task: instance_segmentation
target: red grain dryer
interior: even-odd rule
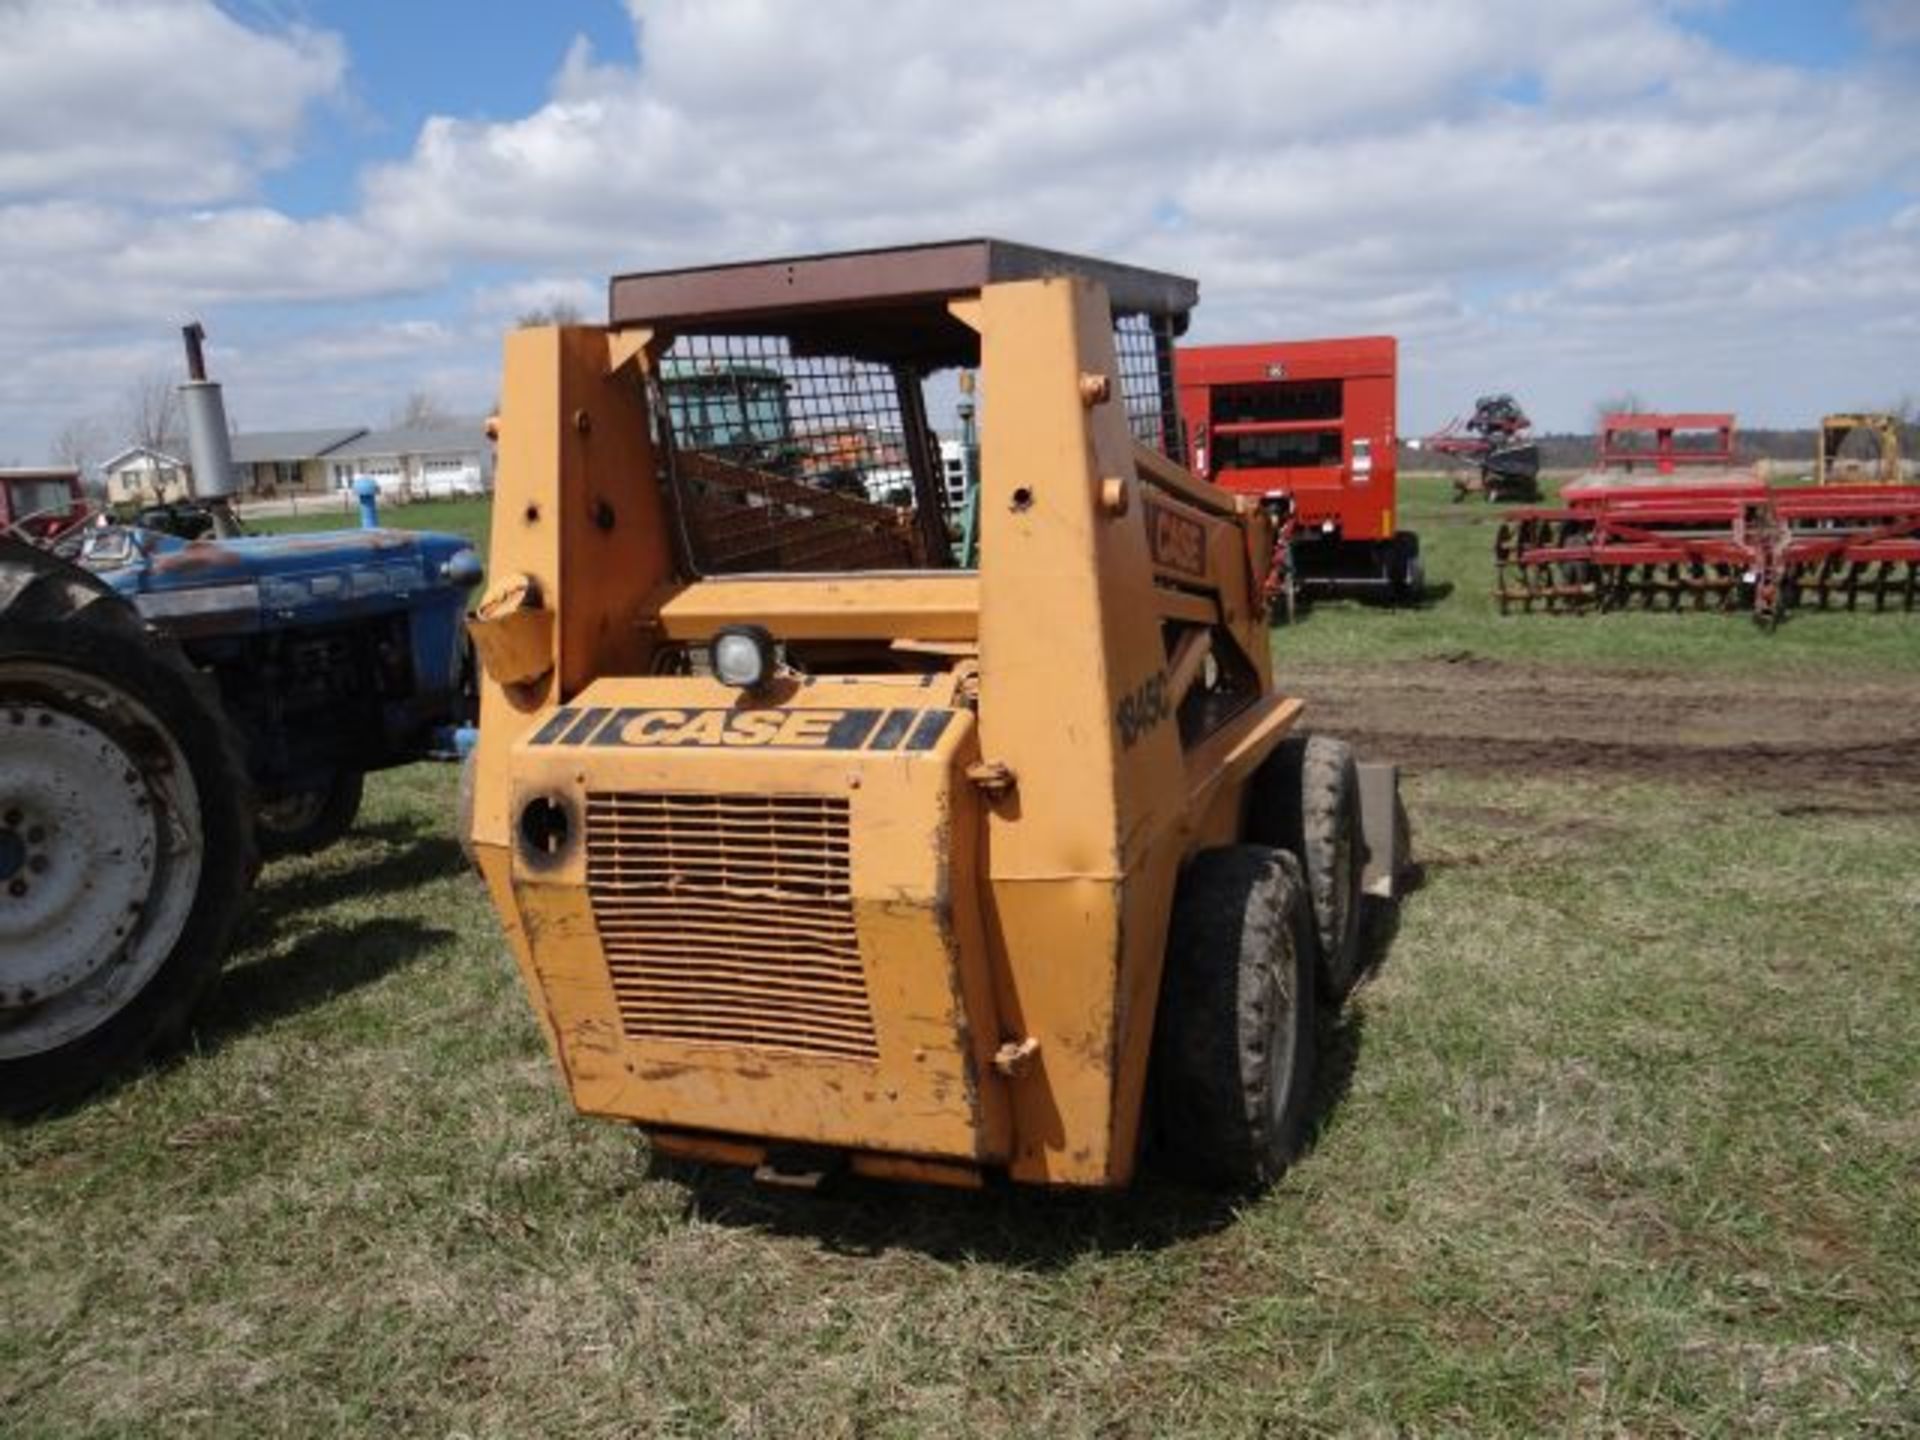
[[[1424,585],[1417,535],[1396,529],[1396,429],[1397,341],[1390,336],[1185,347],[1178,354],[1180,408],[1197,473],[1229,490],[1265,497],[1280,517],[1284,545],[1276,558],[1275,588],[1400,601],[1417,599]]]

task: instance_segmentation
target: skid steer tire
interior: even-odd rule
[[[355,821],[363,799],[363,775],[357,771],[342,771],[311,791],[294,792],[261,802],[256,813],[256,826],[262,857],[269,859],[317,853],[342,840]]]
[[[1335,1006],[1344,1002],[1358,979],[1361,966],[1361,905],[1364,862],[1359,817],[1358,769],[1348,744],[1327,736],[1309,735],[1284,739],[1258,773],[1252,790],[1249,838],[1285,850],[1299,858],[1310,898],[1323,998]]]
[[[1311,1112],[1316,1023],[1311,924],[1298,862],[1286,853],[1264,846],[1238,845],[1201,852],[1183,873],[1175,900],[1152,1061],[1155,1132],[1163,1164],[1178,1177],[1225,1189],[1243,1189],[1271,1182],[1292,1162],[1305,1137]]]
[[[0,540],[0,1113],[15,1118],[68,1104],[152,1051],[177,1042],[223,960],[255,866],[251,791],[236,741],[212,689],[174,646],[145,630],[134,611],[93,576],[34,548]]]

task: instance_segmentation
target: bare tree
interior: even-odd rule
[[[581,323],[583,317],[578,307],[571,302],[561,299],[556,299],[525,311],[517,317],[516,323],[519,328],[574,325]]]
[[[1884,410],[1894,421],[1901,434],[1903,448],[1912,446],[1920,434],[1920,398],[1911,393],[1907,393],[1885,405]]]
[[[1648,408],[1647,404],[1637,392],[1629,389],[1613,394],[1604,396],[1595,402],[1593,408],[1593,429],[1596,434],[1603,428],[1605,417],[1615,413],[1645,413]]]
[[[163,452],[182,444],[182,412],[178,391],[172,378],[164,372],[150,372],[132,383],[123,397],[121,425],[129,444]]]
[[[389,429],[424,429],[429,430],[449,428],[454,422],[450,413],[437,397],[424,390],[416,389],[408,395],[405,401],[389,414]]]
[[[51,455],[56,464],[74,469],[85,478],[105,455],[108,445],[106,428],[97,417],[84,416],[69,420],[54,437],[51,447]]]

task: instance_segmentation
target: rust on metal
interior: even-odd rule
[[[1198,303],[1198,285],[1190,279],[1127,265],[993,239],[966,240],[621,275],[610,282],[610,323],[616,327],[640,324],[679,327],[776,312],[792,318],[814,309],[855,306],[868,310],[945,300],[974,293],[988,285],[1072,275],[1095,280],[1105,288],[1114,312],[1186,315]]]

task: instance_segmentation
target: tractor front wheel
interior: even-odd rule
[[[256,820],[263,855],[267,858],[316,853],[336,843],[351,829],[363,799],[363,775],[357,771],[341,771],[315,787],[282,793],[260,803]]]
[[[1316,1021],[1311,921],[1299,865],[1291,855],[1262,845],[1237,845],[1200,852],[1182,875],[1175,901],[1155,1039],[1152,1075],[1157,1142],[1176,1173],[1214,1186],[1242,1188],[1271,1182],[1292,1162],[1305,1138],[1311,1113]]]
[[[87,573],[31,548],[0,541],[0,1113],[20,1116],[69,1102],[144,1054],[177,1039],[224,956],[253,867],[250,788],[217,700],[175,647],[145,631],[131,608]]]

